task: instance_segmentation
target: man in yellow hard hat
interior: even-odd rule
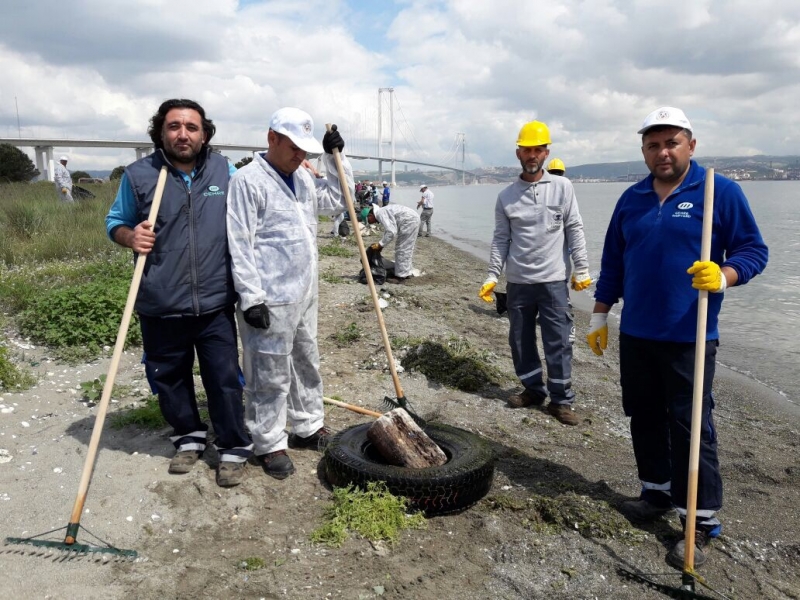
[[[552,175],[563,176],[565,175],[566,169],[564,162],[558,158],[553,158],[549,163],[547,167],[547,171]]]
[[[516,181],[500,192],[495,207],[495,226],[489,263],[488,276],[478,295],[484,300],[492,303],[492,293],[504,268],[507,281],[507,307],[510,324],[509,341],[516,373],[524,387],[522,392],[511,397],[508,402],[511,407],[541,406],[549,395],[548,413],[563,424],[578,425],[578,418],[572,407],[575,395],[571,385],[572,344],[575,334],[567,281],[569,269],[567,248],[571,248],[574,267],[571,286],[576,290],[583,290],[591,284],[582,222],[572,184],[565,177],[551,177],[544,168],[551,142],[549,130],[543,122],[535,121],[523,125],[518,135],[516,155],[522,167],[522,173]],[[548,378],[545,387],[541,360],[537,349],[536,330],[537,316],[540,324]]]

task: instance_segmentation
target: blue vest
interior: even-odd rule
[[[190,191],[179,171],[172,166],[160,150],[129,165],[126,170],[136,201],[138,223],[148,218],[161,166],[167,165],[168,175],[155,225],[156,242],[146,261],[142,280],[135,306],[137,313],[158,317],[181,316],[196,316],[217,311],[233,305],[237,298],[232,278],[226,226],[229,171],[227,159],[205,147],[198,157]]]

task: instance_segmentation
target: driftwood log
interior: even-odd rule
[[[444,465],[447,461],[447,456],[437,445],[412,419],[404,409],[397,408],[381,416],[367,431],[367,437],[387,463],[398,466],[413,468],[423,468]]]

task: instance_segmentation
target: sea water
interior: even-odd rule
[[[720,342],[718,362],[782,394],[790,402],[800,405],[800,395],[797,391],[797,371],[800,364],[800,205],[800,182],[795,181],[740,182],[769,250],[769,262],[765,271],[747,284],[727,291],[720,316]],[[497,195],[507,184],[430,187],[434,194],[433,234],[478,257],[488,261],[494,222],[494,208]],[[629,183],[575,183],[575,189],[584,225],[590,269],[595,281],[599,272],[604,236],[616,202]],[[420,195],[417,187],[392,189],[392,201],[414,207]],[[593,287],[589,290],[572,296],[577,308],[591,312],[593,301]],[[483,281],[475,281],[476,294]],[[611,314],[619,314],[619,308],[615,307]]]

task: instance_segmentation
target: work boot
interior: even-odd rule
[[[563,424],[573,426],[578,425],[579,419],[570,405],[564,404],[556,404],[551,401],[547,406],[546,411],[557,420]]]
[[[698,529],[695,532],[694,567],[700,567],[708,560],[703,550],[709,543],[710,538],[706,532]],[[679,569],[683,569],[685,558],[685,536],[676,544],[666,557],[669,564]]]
[[[173,457],[170,462],[168,470],[169,474],[185,474],[190,472],[203,453],[193,450],[186,450],[184,451],[178,451]]]
[[[541,406],[547,397],[535,393],[525,388],[520,394],[515,394],[509,397],[507,403],[510,408],[519,408],[533,406]]]
[[[304,437],[294,434],[290,434],[288,441],[290,448],[295,449],[305,449],[312,448],[320,451],[324,451],[333,433],[329,428],[323,426],[310,436]]]
[[[246,462],[220,461],[217,467],[216,476],[216,484],[222,487],[232,487],[238,485],[243,481]]]
[[[675,514],[675,509],[670,506],[660,506],[642,499],[626,500],[621,504],[619,509],[622,514],[631,521],[639,523],[645,523],[654,521],[665,516],[670,516]]]
[[[278,450],[273,452],[255,457],[261,465],[264,471],[269,475],[277,479],[285,479],[296,471],[293,464],[285,450]]]

